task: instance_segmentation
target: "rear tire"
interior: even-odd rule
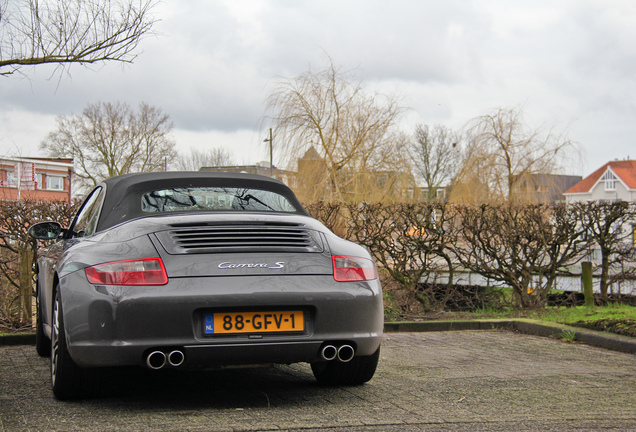
[[[375,353],[369,356],[356,356],[350,361],[345,363],[335,360],[324,362],[316,362],[311,364],[312,372],[319,383],[329,385],[358,385],[367,382],[374,376],[379,360],[380,349],[379,346]]]
[[[93,397],[98,395],[102,386],[102,379],[103,373],[102,369],[94,368],[81,368],[74,362],[69,353],[66,339],[62,306],[59,290],[56,290],[53,311],[51,338],[51,383],[53,392],[57,399],[63,400]]]
[[[42,307],[40,299],[40,291],[38,287],[36,294],[36,315],[37,313],[36,322],[36,350],[37,354],[41,357],[49,357],[51,354],[51,340],[45,335],[43,327],[43,323],[42,318],[43,318]]]

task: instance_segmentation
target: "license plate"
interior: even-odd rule
[[[301,311],[269,311],[267,312],[237,312],[209,313],[205,315],[204,322],[204,334],[210,334],[261,333],[266,332],[293,332],[304,331],[304,313]]]

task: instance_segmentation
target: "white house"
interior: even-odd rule
[[[588,176],[564,192],[566,202],[589,201],[621,201],[636,202],[636,160],[619,160],[608,162]],[[623,240],[636,243],[636,221],[623,225],[620,232],[624,235]],[[616,283],[620,292],[636,294],[636,287],[633,281],[628,280]],[[592,248],[590,257],[592,262],[598,263],[602,257],[599,248]]]
[[[627,201],[636,202],[636,160],[615,160],[607,163],[564,192],[566,202],[587,201],[605,200],[612,201]]]

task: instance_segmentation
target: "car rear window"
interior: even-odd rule
[[[251,211],[284,212],[295,213],[299,211],[282,195],[275,192],[250,188],[214,187],[193,187],[189,188],[170,188],[152,191],[142,194],[142,212],[170,212],[193,211]]]

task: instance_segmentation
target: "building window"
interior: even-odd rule
[[[614,174],[609,170],[608,169],[600,180],[604,182],[606,191],[615,191],[616,189],[616,180],[617,180]]]
[[[46,189],[55,190],[63,190],[64,188],[64,177],[52,176],[47,175],[46,178]]]
[[[6,182],[6,186],[18,187],[17,186],[17,180],[14,171],[7,171],[6,174],[6,178],[7,178]]]

